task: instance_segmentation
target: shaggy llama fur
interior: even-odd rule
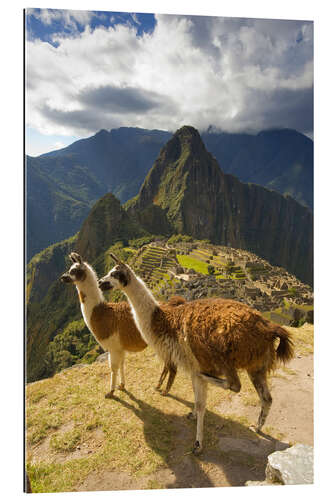
[[[272,401],[267,382],[267,373],[276,367],[278,362],[286,362],[293,357],[293,346],[288,332],[283,328],[267,320],[257,311],[242,303],[218,298],[199,300],[184,303],[175,308],[157,303],[152,294],[141,279],[136,276],[129,266],[123,263],[115,256],[111,254],[117,264],[99,283],[103,289],[117,287],[126,294],[131,305],[136,324],[145,342],[153,347],[164,362],[183,367],[191,376],[195,399],[195,407],[191,417],[197,417],[197,433],[193,451],[197,453],[201,451],[203,438],[203,420],[205,411],[208,382],[225,389],[240,392],[241,384],[237,371],[242,368],[247,371],[261,401],[261,409],[256,430],[260,431],[266,420]],[[279,344],[276,350],[275,343],[278,339]]]

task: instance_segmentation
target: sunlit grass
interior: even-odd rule
[[[147,478],[145,488],[161,488],[160,483],[150,476],[161,469],[182,461],[184,457],[192,448],[195,436],[195,422],[186,419],[186,415],[193,407],[193,393],[190,377],[179,370],[169,397],[163,397],[154,390],[163,365],[151,349],[147,349],[141,353],[127,356],[126,365],[126,392],[116,391],[117,399],[111,400],[104,398],[109,382],[108,362],[76,367],[57,374],[51,378],[27,385],[26,425],[27,431],[27,468],[34,492],[74,491],[91,473],[106,471],[120,471],[134,478]],[[218,454],[227,459],[219,450],[218,442],[220,434],[236,438],[253,439],[253,433],[248,429],[251,423],[245,416],[235,415],[223,416],[223,407],[227,408],[232,398],[238,396],[210,385],[208,393],[207,408],[205,419],[205,451]],[[313,350],[312,329],[305,325],[299,329],[290,329],[293,333],[297,351],[306,352]],[[242,390],[239,395],[245,406],[257,406],[259,411],[258,397],[246,373],[241,373]],[[211,463],[203,461],[200,467],[208,471]],[[279,429],[270,429],[272,435],[278,438]],[[252,457],[237,457],[248,463]],[[236,456],[229,456],[230,460],[237,460]]]
[[[177,259],[181,266],[182,266],[188,269],[193,269],[198,272],[204,274],[208,274],[208,264],[192,257],[184,255],[177,255]]]

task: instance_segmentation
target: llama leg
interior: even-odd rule
[[[125,373],[124,368],[125,356],[125,352],[123,352],[121,357],[120,366],[120,385],[117,387],[121,390],[124,390],[125,388]]]
[[[267,381],[266,371],[261,370],[254,372],[248,372],[250,378],[260,398],[261,404],[261,410],[256,428],[256,432],[259,432],[262,428],[265,422],[271,406],[272,402],[272,398],[270,392],[268,388]]]
[[[228,387],[230,390],[237,393],[240,392],[241,387],[241,383],[237,372],[236,369],[232,368],[228,368],[228,371],[226,372],[226,376]]]
[[[176,375],[177,371],[177,367],[172,363],[171,362],[168,366],[169,370],[169,375],[167,383],[165,390],[160,393],[164,396],[166,396],[168,393],[172,385]]]
[[[203,430],[204,416],[206,407],[207,391],[207,383],[198,377],[194,377],[195,397],[195,410],[197,417],[197,423],[196,440],[194,444],[193,453],[198,454],[202,451],[203,445]]]
[[[159,381],[155,389],[158,390],[159,390],[169,370],[168,368],[168,364],[166,363],[164,366],[163,370],[160,377]]]
[[[196,407],[196,397],[195,399],[194,406],[192,411],[187,414],[187,418],[191,420],[195,420],[197,416]],[[196,378],[197,378],[195,374],[191,374],[192,385],[194,396],[196,393]]]
[[[110,384],[110,390],[105,396],[105,398],[113,398],[114,393],[116,385],[117,376],[119,368],[121,361],[121,354],[116,351],[111,352],[113,353],[109,352],[109,361],[111,369]]]

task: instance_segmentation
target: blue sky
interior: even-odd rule
[[[70,36],[75,36],[83,32],[88,24],[92,31],[99,27],[109,28],[118,25],[133,26],[136,30],[137,36],[142,36],[143,33],[149,33],[153,31],[156,24],[155,18],[153,14],[139,14],[119,12],[95,11],[85,11],[89,15],[85,16],[76,11],[69,11],[67,16],[63,15],[64,11],[57,9],[47,9],[47,15],[44,9],[27,9],[26,30],[28,40],[40,40],[47,42],[56,47],[59,47],[59,42],[54,42],[52,37],[56,34],[60,34]]]
[[[33,156],[68,145],[76,139],[92,135],[102,128],[109,129],[124,126],[133,126],[173,131],[185,124],[190,124],[202,131],[210,126],[229,132],[254,132],[273,127],[293,128],[311,136],[313,129],[313,22],[213,17],[46,9],[27,9],[26,14],[26,150]]]

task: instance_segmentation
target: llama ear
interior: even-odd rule
[[[121,260],[114,254],[110,252],[109,254],[114,261],[118,264],[122,264]]]
[[[80,255],[78,254],[79,253],[71,252],[69,256],[70,258],[73,262],[73,263],[77,263],[81,264],[82,263],[82,259]]]

